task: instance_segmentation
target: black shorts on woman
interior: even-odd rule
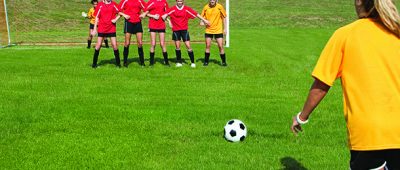
[[[98,36],[99,37],[116,37],[116,33],[115,32],[113,33],[100,33],[99,31]]]
[[[126,19],[125,21],[124,30],[124,34],[127,33],[134,34],[139,33],[143,33],[142,23],[140,22],[133,23],[129,22]]]
[[[211,34],[205,33],[205,38],[209,38],[214,39],[212,38],[218,39],[219,38],[223,38],[223,34],[222,33],[218,34]]]
[[[165,33],[167,31],[164,29],[153,29],[149,28],[149,32],[161,33]]]
[[[180,41],[182,40],[183,42],[190,41],[190,36],[188,31],[186,30],[181,30],[177,31],[173,31],[172,38],[172,40],[176,41]]]
[[[354,170],[359,169],[372,169],[376,168],[387,165],[386,166],[389,170],[394,169],[400,169],[400,149],[389,149],[385,150],[363,151],[357,151],[351,150],[350,153],[351,157],[350,158],[350,168]]]

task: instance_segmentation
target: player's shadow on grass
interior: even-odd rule
[[[102,66],[110,64],[115,65],[116,63],[115,59],[113,58],[114,59],[102,60],[98,63],[98,66]]]
[[[131,64],[137,65],[140,65],[139,60],[139,58],[137,57],[131,57],[133,58],[128,58],[127,62],[128,64],[129,67]],[[121,65],[123,62],[123,58],[121,61]],[[145,61],[146,63],[146,60]]]
[[[281,170],[307,170],[307,168],[306,168],[299,162],[295,159],[291,157],[283,157],[285,158],[281,158],[280,161],[283,167]]]
[[[164,58],[157,58],[156,56],[155,60],[155,64],[159,63],[164,64]],[[177,63],[176,58],[168,58],[169,63]],[[182,59],[182,64],[188,64],[186,60],[182,58],[181,61]]]
[[[221,62],[215,59],[211,59],[210,58],[209,63],[213,63],[216,64],[221,65]],[[204,63],[204,58],[199,58],[201,59],[197,59],[196,62],[197,62],[201,61],[199,62]]]
[[[117,64],[116,63],[115,58],[111,58],[113,59],[109,59],[101,60],[98,64],[98,66],[102,66],[110,64],[113,65]],[[139,60],[136,56],[135,58],[128,58],[128,66],[132,64],[140,65],[139,64]],[[122,62],[119,64],[123,64],[123,57],[120,62]],[[145,61],[146,63],[146,60]]]
[[[156,56],[155,60],[155,64],[164,64],[164,58],[157,58]],[[168,62],[171,63],[176,63],[176,59],[168,58]]]

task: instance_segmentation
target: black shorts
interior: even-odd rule
[[[115,32],[113,33],[98,33],[98,37],[116,37],[116,33]]]
[[[386,164],[386,166],[389,170],[392,169],[400,169],[400,149],[390,149],[386,150],[366,151],[355,151],[351,150],[350,152],[351,156],[350,161],[350,167],[352,170],[365,169],[371,169],[380,167]]]
[[[94,29],[94,24],[90,24],[89,27],[89,29]]]
[[[223,38],[223,34],[222,33],[220,34],[211,34],[205,33],[205,38],[211,38],[211,39],[215,38],[215,39],[219,38]]]
[[[142,25],[141,22],[134,23],[128,22],[126,19],[125,21],[124,30],[124,34],[127,33],[134,34],[139,33],[143,33]]]
[[[190,41],[190,39],[189,32],[186,30],[182,30],[178,31],[173,31],[172,38],[172,40],[176,41],[180,41],[183,40],[183,42]]]
[[[164,33],[166,32],[165,29],[149,29],[149,32]]]

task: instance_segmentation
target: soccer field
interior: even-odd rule
[[[257,35],[239,36],[251,30],[233,30],[233,38],[232,47],[227,50],[229,66],[225,68],[213,63],[208,67],[201,67],[201,60],[196,63],[200,66],[194,69],[185,64],[183,68],[165,67],[158,63],[152,68],[141,68],[134,62],[127,68],[116,69],[113,64],[103,64],[98,70],[90,67],[92,51],[81,47],[15,47],[0,50],[2,63],[0,67],[0,104],[0,167],[5,168],[44,168],[49,169],[68,168],[102,168],[211,169],[222,169],[233,167],[251,169],[274,169],[300,167],[315,169],[322,167],[337,169],[346,169],[348,157],[346,143],[345,126],[342,113],[340,86],[334,86],[324,102],[320,105],[310,123],[305,126],[305,132],[298,137],[294,137],[289,129],[291,116],[300,110],[312,81],[310,73],[321,50],[332,32],[330,29],[261,29]],[[229,143],[222,138],[223,127],[228,119],[237,118],[245,122],[249,130],[247,139],[241,143]],[[111,49],[102,49],[99,62],[107,61],[113,58]],[[204,44],[194,44],[196,59],[200,59]],[[212,59],[219,60],[213,51]],[[253,40],[257,43],[244,43]]]
[[[228,67],[221,67],[216,45],[212,45],[211,60],[209,67],[203,67],[204,44],[193,44],[197,67],[193,69],[187,63],[181,68],[163,66],[160,62],[163,59],[158,46],[156,50],[156,66],[140,68],[136,63],[137,55],[135,45],[131,46],[131,65],[127,68],[116,68],[113,64],[112,49],[102,48],[99,58],[100,68],[94,70],[90,67],[93,55],[93,49],[88,50],[83,46],[17,46],[0,50],[0,169],[205,169],[348,169],[349,156],[346,137],[346,130],[342,109],[342,99],[340,83],[336,82],[324,100],[318,107],[311,118],[310,123],[304,126],[304,132],[296,138],[290,130],[291,117],[301,110],[312,81],[311,72],[325,44],[335,29],[341,25],[336,22],[322,21],[332,25],[307,25],[307,20],[302,20],[290,26],[284,21],[291,22],[299,18],[286,18],[280,21],[272,16],[291,16],[290,9],[300,9],[296,13],[313,14],[327,7],[312,1],[301,1],[313,7],[302,12],[301,7],[290,8],[291,3],[298,5],[293,1],[287,1],[286,7],[272,12],[268,10],[277,6],[281,1],[272,1],[262,9],[269,11],[264,24],[255,25],[256,20],[248,20],[242,18],[231,27],[231,47],[226,49]],[[244,142],[232,143],[223,140],[223,128],[227,121],[234,118],[244,121],[248,129],[248,136]],[[174,47],[169,45],[168,50],[172,65],[175,57]],[[257,0],[249,0],[246,7],[254,10]],[[241,14],[258,16],[250,10],[243,10]],[[146,62],[148,66],[148,47],[147,43],[144,47]],[[187,52],[182,52],[182,57],[189,63]],[[333,11],[341,5],[336,5],[327,11]],[[321,16],[329,16],[325,12],[320,12]],[[246,28],[246,24],[253,24],[251,28]],[[327,5],[329,1],[320,1]],[[122,44],[119,51],[122,55]],[[340,21],[343,25],[348,22]]]

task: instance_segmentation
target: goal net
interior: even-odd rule
[[[10,26],[10,34],[11,42],[15,44],[29,45],[46,44],[52,45],[73,44],[85,44],[89,33],[89,20],[81,16],[81,12],[87,12],[92,6],[89,0],[70,0],[66,1],[52,0],[7,0],[8,22]],[[189,30],[192,41],[203,42],[204,40],[204,27],[199,26],[199,20],[189,20]],[[186,0],[185,4],[191,7],[199,13],[208,2],[208,0]],[[123,30],[123,17],[117,22],[117,40],[122,43],[124,39]],[[143,39],[144,43],[149,42],[148,23],[148,19],[144,19],[142,22],[144,32]],[[167,27],[166,40],[171,41],[172,30]],[[170,6],[170,7],[176,4],[176,0],[167,0]],[[218,2],[225,6],[225,0],[221,0]],[[115,0],[118,4],[120,0]],[[0,14],[0,23],[2,20]],[[3,30],[1,30],[2,36],[3,34]],[[132,42],[135,42],[134,38]],[[1,40],[3,41],[3,36]]]

